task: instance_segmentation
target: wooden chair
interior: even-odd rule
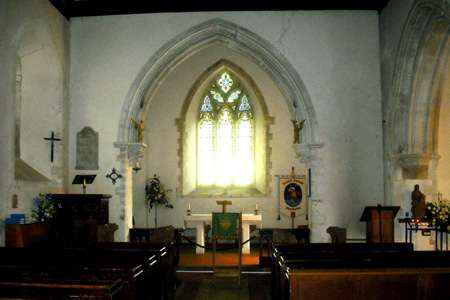
[[[218,213],[212,212],[212,233],[213,255],[213,282],[214,286],[216,277],[238,277],[238,285],[241,286],[242,260],[242,213]],[[217,240],[237,240],[238,254],[238,265],[216,265],[217,247]]]

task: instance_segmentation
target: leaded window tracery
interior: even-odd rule
[[[238,81],[229,72],[223,71],[214,81],[204,95],[199,111],[198,136],[198,157],[197,161],[198,173],[198,185],[251,185],[254,180],[254,121],[248,97]]]

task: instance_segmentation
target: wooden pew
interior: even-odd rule
[[[315,254],[307,254],[306,257],[288,260],[281,257],[282,262],[282,268],[280,294],[277,299],[341,299],[342,293],[349,293],[344,299],[409,299],[409,294],[413,291],[414,299],[440,299],[434,296],[450,291],[450,254],[445,252],[421,251],[419,252],[396,252],[354,253],[350,256],[345,253]],[[370,292],[371,286],[375,288]]]
[[[62,266],[73,269],[74,266],[83,266],[90,269],[106,268],[106,264],[111,267],[119,261],[125,260],[130,264],[132,259],[135,265],[142,265],[143,276],[139,276],[139,278],[144,278],[146,284],[136,284],[136,291],[137,295],[145,293],[139,293],[139,286],[151,287],[151,292],[146,291],[145,295],[153,295],[152,299],[161,299],[170,300],[174,298],[175,286],[175,281],[174,277],[175,271],[173,253],[173,244],[163,245],[147,244],[125,243],[108,243],[81,245],[59,245],[47,243],[31,249],[5,248],[0,250],[0,257],[6,257],[13,256],[18,258],[15,264],[24,265],[34,265],[42,268],[45,264],[39,263],[51,260],[54,265]],[[135,299],[142,299],[142,297],[138,297]]]
[[[357,251],[384,251],[382,252],[391,251],[406,251],[410,252],[414,250],[414,245],[411,243],[323,243],[301,244],[282,244],[272,243],[272,252],[275,256],[279,252],[328,252]]]
[[[178,265],[180,260],[180,252],[179,248],[181,244],[179,230],[171,226],[164,226],[166,227],[152,228],[130,228],[129,233],[131,243],[142,245],[150,244],[151,245],[164,245],[166,246],[169,259],[168,259],[170,274],[169,273],[171,285],[174,284],[174,290],[180,284],[180,280],[177,278],[176,274],[175,269]]]
[[[92,276],[93,280],[97,278],[120,278],[123,282],[124,287],[126,291],[126,299],[148,299],[148,295],[154,295],[153,299],[161,299],[157,297],[161,289],[159,286],[151,291],[152,284],[159,281],[153,281],[147,275],[158,271],[152,269],[156,262],[156,256],[152,256],[147,258],[139,257],[131,253],[127,255],[122,254],[95,253],[91,251],[80,249],[38,248],[0,248],[0,264],[4,268],[8,267],[13,268],[33,270],[37,272],[41,270],[49,273],[54,272],[64,273],[68,276],[72,273],[87,276]]]
[[[148,293],[147,284],[143,277],[142,265],[132,268],[108,268],[78,267],[56,266],[58,265],[41,266],[9,264],[0,266],[0,281],[5,282],[13,279],[19,282],[37,280],[45,282],[60,281],[64,281],[67,285],[71,282],[77,282],[84,281],[86,285],[89,283],[96,284],[101,281],[108,281],[112,282],[120,279],[123,287],[124,299],[130,300],[139,299],[148,299]]]
[[[61,282],[42,282],[36,281],[32,282],[0,281],[0,299],[4,300],[9,299],[30,299],[39,300],[43,299],[50,300],[88,299],[105,300],[123,300],[124,298],[123,289],[121,285],[121,281],[119,280],[113,282],[109,281],[104,282],[100,281],[86,283],[73,281],[69,283]]]
[[[160,299],[169,300],[174,299],[175,287],[175,278],[174,280],[175,268],[173,265],[173,243],[165,244],[142,244],[123,242],[118,242],[114,243],[99,243],[80,246],[52,247],[49,250],[59,252],[63,251],[74,252],[80,252],[84,260],[88,257],[94,257],[94,262],[98,256],[102,259],[109,259],[113,260],[118,258],[123,259],[137,259],[137,263],[141,263],[143,266],[144,276],[147,282],[147,286],[151,287],[151,295],[156,299]],[[45,247],[43,249],[49,249]]]
[[[279,299],[282,292],[283,273],[282,266],[281,256],[284,255],[284,260],[298,258],[302,258],[312,259],[311,254],[316,257],[321,253],[326,256],[328,256],[333,253],[343,253],[344,257],[353,253],[371,253],[382,252],[386,253],[397,252],[413,252],[413,244],[399,243],[384,243],[386,244],[351,243],[340,244],[332,243],[314,243],[312,244],[272,244],[272,251],[273,255],[271,265],[271,285],[272,299]],[[308,258],[305,256],[310,255]]]
[[[152,285],[152,295],[158,299],[160,294],[164,300],[169,300],[174,299],[175,289],[176,284],[175,279],[174,254],[173,243],[165,244],[142,244],[123,242],[117,242],[115,243],[102,243],[86,245],[81,248],[68,247],[68,248],[61,247],[56,249],[71,251],[71,250],[86,251],[91,255],[100,255],[104,257],[109,257],[113,258],[119,256],[122,258],[127,257],[144,260],[144,271],[148,280],[148,285]],[[155,256],[157,262],[156,264],[146,261],[150,256]]]
[[[132,243],[143,244],[166,245],[170,245],[170,254],[172,257],[172,262],[174,267],[178,266],[180,259],[180,252],[179,248],[181,243],[180,238],[179,230],[170,225],[165,227],[155,228],[133,228],[129,229],[130,241]]]
[[[314,270],[297,270],[291,269],[288,273],[290,284],[290,299],[328,300],[341,299],[355,300],[366,299],[380,300],[395,299],[415,299],[419,300],[432,299],[441,299],[448,298],[450,291],[448,282],[450,281],[450,269],[442,268],[424,268],[420,269],[410,268],[394,268],[387,271],[383,269],[348,269],[328,270],[324,269]]]

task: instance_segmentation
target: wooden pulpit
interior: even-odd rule
[[[109,224],[109,199],[112,195],[96,194],[52,194],[52,201],[58,206],[54,224],[56,228],[56,237],[58,242],[80,244],[92,243],[98,241],[99,233],[101,239],[105,239],[110,229],[114,230],[114,228],[108,228],[104,226]],[[99,229],[98,226],[105,227]]]
[[[383,206],[379,205],[377,206],[367,206],[364,210],[360,220],[362,222],[366,222],[366,235],[367,243],[394,243],[394,219],[400,207],[398,206]]]

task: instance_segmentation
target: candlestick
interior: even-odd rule
[[[227,185],[224,185],[224,188],[223,195],[227,195],[228,194],[227,189]]]

